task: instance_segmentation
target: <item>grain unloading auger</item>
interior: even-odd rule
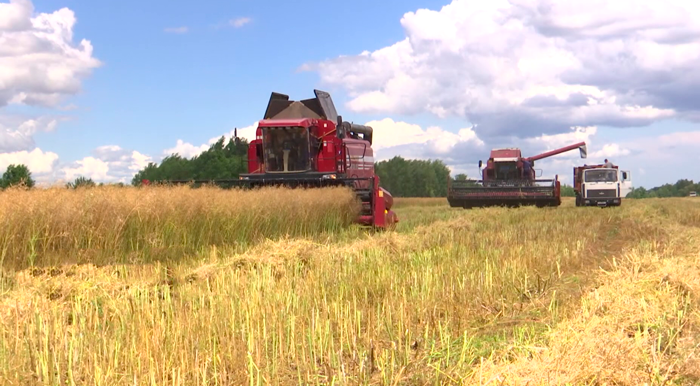
[[[479,160],[479,168],[482,174],[482,180],[448,180],[448,201],[451,207],[459,207],[466,208],[496,206],[517,206],[534,205],[539,207],[552,206],[557,206],[561,205],[560,184],[557,174],[554,179],[536,179],[534,165],[535,161],[576,149],[580,150],[581,158],[587,158],[587,148],[585,142],[581,142],[530,157],[522,157],[520,149],[516,148],[493,149],[487,162],[486,167],[482,169],[483,163]]]
[[[288,95],[272,92],[263,119],[258,122],[255,139],[250,142],[247,156],[248,174],[241,174],[237,180],[171,180],[154,182],[174,184],[210,184],[226,187],[253,188],[264,186],[312,187],[346,186],[353,190],[363,205],[357,223],[378,228],[393,228],[399,219],[392,210],[393,198],[389,192],[380,187],[379,177],[375,174],[372,144],[373,128],[344,121],[338,114],[329,93],[314,89],[315,98],[291,102]]]

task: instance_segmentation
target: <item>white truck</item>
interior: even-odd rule
[[[596,206],[601,207],[616,206],[620,206],[623,198],[632,190],[631,173],[628,171],[620,171],[616,165],[611,168],[607,168],[602,165],[583,165],[585,166],[574,167],[574,188],[576,196],[576,206]]]

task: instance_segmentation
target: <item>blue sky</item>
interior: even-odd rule
[[[404,12],[430,4],[413,1],[340,3],[328,8],[311,1],[237,2],[204,1],[196,3],[182,1],[115,2],[67,1],[34,1],[37,12],[50,12],[61,7],[67,7],[74,11],[78,20],[74,40],[89,39],[95,48],[94,56],[105,63],[83,82],[83,92],[71,100],[81,109],[70,115],[79,119],[61,125],[61,132],[37,135],[37,145],[65,156],[67,162],[87,156],[93,148],[107,144],[115,144],[145,153],[159,152],[179,139],[200,143],[236,125],[247,124],[260,119],[271,91],[279,91],[302,97],[308,96],[316,84],[316,75],[309,73],[299,73],[295,70],[307,61],[319,60],[381,47],[401,38],[402,30],[396,22]],[[251,21],[240,28],[231,27],[229,21],[248,17]],[[166,33],[163,29],[187,27],[188,33]],[[71,139],[63,133],[75,135]]]
[[[48,182],[84,175],[103,181],[128,180],[146,161],[158,161],[171,149],[191,156],[217,137],[260,120],[271,91],[283,92],[295,99],[311,97],[314,87],[330,91],[341,114],[350,121],[373,124],[378,133],[376,146],[379,157],[440,158],[456,172],[476,173],[476,161],[486,158],[491,147],[520,146],[527,155],[586,139],[591,160],[579,160],[575,151],[541,163],[546,175],[569,176],[572,165],[610,158],[622,168],[633,171],[634,185],[650,187],[682,178],[698,179],[700,159],[693,146],[700,144],[700,112],[681,100],[698,95],[700,55],[691,54],[700,44],[696,21],[687,17],[694,3],[672,0],[665,15],[656,13],[656,25],[647,21],[653,10],[642,0],[636,14],[609,14],[636,27],[635,31],[619,28],[620,23],[596,19],[598,13],[579,2],[567,2],[542,12],[541,1],[483,4],[464,1],[401,1],[309,2],[258,1],[218,2],[148,1],[96,2],[73,0],[0,0],[0,42],[18,49],[0,57],[0,68],[10,69],[0,76],[0,167],[20,161],[36,165],[36,178]],[[64,43],[50,51],[48,38],[29,19],[40,20],[42,14],[72,32],[72,38],[52,30]],[[660,42],[689,31],[691,39],[685,46]],[[75,52],[84,38],[92,47],[93,52],[76,59]],[[53,14],[66,7],[77,20],[71,26],[69,13]],[[589,18],[571,19],[575,13],[589,12]],[[669,171],[668,162],[677,162],[683,166]],[[623,66],[619,57],[635,58]],[[55,102],[49,89],[63,97]],[[31,76],[20,76],[29,64]],[[39,123],[27,130],[28,119]],[[30,54],[44,53],[48,60]]]

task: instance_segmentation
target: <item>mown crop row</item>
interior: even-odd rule
[[[0,378],[5,384],[19,384],[36,379],[40,384],[204,385],[204,384],[662,384],[668,380],[692,376],[695,326],[700,318],[693,299],[700,291],[696,242],[699,237],[700,206],[687,201],[629,201],[625,206],[604,211],[596,208],[576,208],[568,201],[564,207],[463,211],[433,205],[421,208],[417,200],[401,209],[400,216],[425,219],[423,225],[397,233],[385,233],[318,243],[314,238],[267,240],[239,253],[219,254],[207,262],[182,259],[162,265],[63,266],[51,269],[22,271],[5,278],[0,310]],[[177,193],[190,199],[188,210],[208,214],[194,203],[207,207],[212,204],[184,190]],[[434,217],[420,217],[423,211],[442,212]],[[169,207],[189,200],[173,197]],[[179,211],[159,209],[172,216]]]

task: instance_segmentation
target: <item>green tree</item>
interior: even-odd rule
[[[700,183],[694,183],[693,180],[682,179],[673,184],[666,184],[656,187],[650,189],[646,189],[642,187],[632,189],[625,197],[638,199],[647,198],[680,197],[687,197],[691,191],[700,192]]]
[[[375,163],[375,173],[379,176],[381,185],[390,192],[394,197],[445,197],[447,193],[447,185],[450,174],[449,168],[440,160],[407,160],[398,156],[388,160]]]
[[[573,186],[562,184],[561,187],[561,196],[564,197],[575,197],[575,191]]]
[[[84,176],[79,176],[72,182],[67,183],[66,186],[68,188],[76,189],[80,187],[92,187],[96,186],[95,182],[90,178],[82,177]]]
[[[172,154],[164,158],[160,164],[150,163],[143,169],[136,173],[133,177],[131,183],[136,186],[140,185],[143,180],[156,181],[179,180],[202,180],[225,179],[236,179],[242,173],[247,172],[247,160],[248,144],[246,140],[230,138],[227,143],[223,135],[218,141],[211,145],[209,149],[200,154],[188,159],[177,154]]]
[[[35,182],[32,177],[31,173],[26,165],[22,164],[14,165],[16,164],[10,164],[4,173],[0,182],[0,186],[4,189],[13,186],[17,186],[22,185],[28,188],[31,188],[35,186]]]

